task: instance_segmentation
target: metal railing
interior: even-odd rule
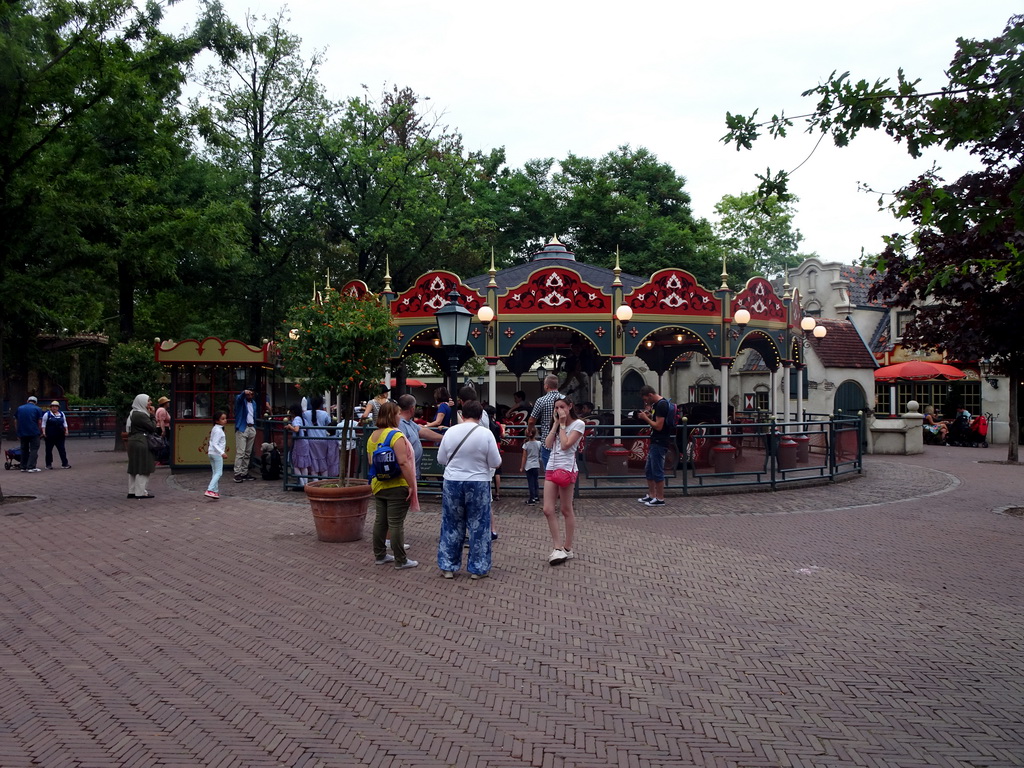
[[[680,424],[669,447],[665,472],[666,489],[685,495],[734,489],[776,488],[804,483],[833,482],[841,476],[863,472],[863,421],[856,417],[834,417],[813,414],[804,422],[746,421],[728,424]],[[576,491],[578,495],[614,495],[646,490],[645,466],[650,440],[649,428],[631,424],[588,425],[578,459],[579,473]],[[502,491],[527,491],[526,475],[520,469],[525,426],[508,424],[501,447],[503,460],[500,484]],[[437,444],[425,443],[420,470],[420,492],[424,495],[440,495],[444,468],[436,462]],[[303,481],[319,477],[297,475],[289,460],[293,437],[278,425],[274,427],[274,438],[282,448],[284,489],[300,489]],[[350,477],[367,477],[366,440],[373,428],[361,428],[354,454],[350,456]],[[329,441],[337,446],[339,438],[332,433],[327,437],[305,437],[311,441]]]

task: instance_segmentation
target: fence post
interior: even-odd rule
[[[834,415],[829,415],[829,422],[828,456],[829,466],[829,479],[834,482],[836,471],[836,443],[837,435]]]

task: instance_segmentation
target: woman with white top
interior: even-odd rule
[[[462,422],[446,430],[438,449],[437,460],[445,466],[443,487],[441,533],[438,548],[438,564],[444,578],[451,579],[461,567],[463,545],[468,533],[469,551],[467,558],[467,568],[473,580],[487,577],[491,568],[491,507],[490,492],[492,471],[502,463],[496,442],[490,431],[480,424],[482,405],[477,399],[462,402]]]
[[[543,505],[551,536],[553,549],[549,557],[550,566],[560,565],[575,557],[572,548],[575,528],[575,519],[573,507],[573,497],[577,467],[576,460],[577,446],[585,431],[585,422],[577,417],[574,405],[568,398],[554,401],[552,423],[545,440],[545,445],[551,453],[546,467]],[[561,512],[565,525],[564,538],[561,533],[556,510],[556,501],[560,501]],[[563,484],[555,482],[556,473],[571,473],[571,482]]]

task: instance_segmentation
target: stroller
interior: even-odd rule
[[[948,445],[967,447],[988,447],[987,437],[988,427],[988,417],[984,415],[978,415],[970,419],[962,418],[957,418],[951,426],[947,440]]]
[[[14,468],[21,469],[21,448],[13,448],[5,450],[5,457],[4,466],[5,470],[10,470]]]

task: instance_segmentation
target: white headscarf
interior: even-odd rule
[[[128,416],[126,423],[126,432],[131,432],[131,413],[137,411],[149,415],[148,406],[150,398],[147,394],[140,394],[133,400],[131,411]]]

